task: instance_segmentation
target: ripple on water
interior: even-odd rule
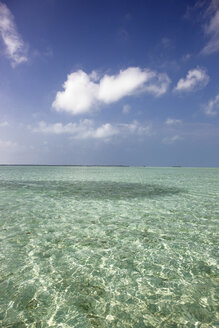
[[[217,308],[218,300],[217,288],[219,283],[217,257],[218,237],[217,239],[218,197],[216,185],[219,177],[219,170],[202,170],[201,172],[188,169],[101,168],[97,169],[57,168],[45,168],[0,168],[0,237],[1,241],[0,260],[0,327],[28,327],[32,328],[63,327],[99,327],[103,328],[120,327],[196,327],[205,328],[218,326]]]

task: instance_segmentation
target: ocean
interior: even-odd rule
[[[104,328],[183,327],[206,328],[219,326],[218,307],[219,286],[218,263],[219,168],[184,168],[112,167],[34,166],[0,166],[0,327],[20,328],[27,327],[33,328],[62,327],[86,328],[99,327]]]

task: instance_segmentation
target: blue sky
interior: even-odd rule
[[[62,0],[14,0],[6,1],[0,0],[0,164],[112,164],[162,166],[180,165],[185,166],[219,166],[219,0],[204,1],[144,0],[99,0]]]

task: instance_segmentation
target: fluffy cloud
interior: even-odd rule
[[[80,69],[79,71],[69,74],[63,86],[64,91],[60,91],[56,93],[56,98],[52,105],[58,112],[66,111],[74,115],[88,113],[90,108],[97,102],[98,94],[98,85],[99,84],[95,83],[96,77],[93,77],[93,74],[88,75]]]
[[[27,61],[28,60],[26,56],[26,47],[20,35],[18,34],[15,23],[14,24],[14,19],[10,11],[6,5],[0,2],[0,33],[6,48],[6,54],[11,61],[12,62],[12,66],[16,66],[16,65]]]
[[[214,116],[218,114],[219,108],[219,93],[215,98],[210,100],[208,104],[205,106],[204,107],[204,111],[206,115],[210,116]]]
[[[208,25],[205,28],[205,34],[211,38],[202,50],[202,53],[207,55],[219,51],[219,9],[217,9],[214,13],[210,20]]]
[[[115,136],[127,136],[131,134],[137,135],[139,136],[148,135],[148,136],[153,134],[152,131],[151,126],[147,124],[141,124],[137,121],[133,121],[132,123],[127,123],[117,124],[113,125],[109,123],[106,123],[96,127],[94,121],[86,119],[80,121],[77,123],[69,123],[65,125],[61,123],[49,124],[43,121],[39,122],[38,127],[34,128],[33,131],[48,134],[67,134],[71,135],[75,139],[109,139]]]
[[[209,80],[209,77],[204,69],[197,67],[196,69],[190,70],[188,72],[186,78],[181,78],[174,89],[174,91],[178,91],[179,92],[183,91],[188,92],[200,89],[204,87],[208,84]]]
[[[101,104],[109,104],[117,101],[126,96],[130,96],[142,92],[148,92],[153,94],[156,96],[160,96],[166,92],[170,83],[169,77],[165,74],[159,74],[148,69],[142,69],[138,67],[130,67],[125,70],[121,70],[118,75],[104,75],[101,79],[94,70],[90,75],[81,70],[69,74],[63,85],[64,91],[57,92],[56,97],[52,105],[55,110],[59,112],[66,111],[73,115],[82,114],[91,112],[93,108]]]
[[[182,121],[178,119],[174,119],[168,118],[165,122],[166,125],[170,126],[171,125],[175,125],[183,123],[182,122]]]
[[[141,89],[145,82],[146,82],[152,78],[153,74],[151,71],[146,70],[142,70],[137,67],[131,67],[121,72],[117,75],[106,75],[100,80],[98,94],[98,100],[107,104],[118,101],[120,99],[126,96],[131,95],[137,91],[137,90]]]

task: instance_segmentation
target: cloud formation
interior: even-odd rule
[[[43,121],[39,122],[38,127],[34,128],[33,131],[42,133],[47,134],[67,134],[71,135],[75,139],[110,139],[115,136],[127,136],[131,134],[140,136],[147,135],[153,135],[150,124],[141,124],[137,121],[133,121],[132,123],[128,123],[114,124],[106,123],[96,127],[93,120],[85,119],[78,122],[80,123],[73,123],[63,124],[61,123],[49,124]]]
[[[34,129],[34,132],[41,132],[47,134],[68,134],[72,135],[75,139],[85,139],[89,138],[100,139],[108,138],[118,134],[119,131],[109,123],[104,124],[99,127],[95,128],[94,126],[94,122],[92,120],[86,119],[82,120],[78,123],[72,123],[72,122],[64,125],[63,123],[47,124],[46,122],[42,121],[39,123],[38,127]]]
[[[188,71],[186,78],[181,78],[174,89],[174,91],[183,92],[181,91],[187,92],[194,91],[200,89],[204,87],[208,84],[209,80],[209,77],[204,69],[198,67],[196,68]]]
[[[204,107],[204,111],[206,115],[211,116],[216,116],[218,114],[219,110],[219,93],[215,98],[210,100],[208,104],[205,106]]]
[[[52,105],[55,110],[59,112],[65,111],[73,115],[84,114],[90,112],[99,105],[104,104],[109,104],[118,101],[124,97],[146,92],[151,93],[156,96],[160,96],[166,92],[170,83],[169,77],[165,74],[159,74],[148,69],[142,69],[138,67],[130,67],[121,71],[116,75],[104,75],[101,79],[94,70],[90,75],[81,70],[79,70],[68,75],[67,79],[63,85],[64,91],[57,92],[56,97]]]
[[[210,39],[203,49],[202,48],[202,53],[206,55],[208,55],[216,52],[219,51],[219,7],[214,13],[209,22],[207,26],[206,24],[205,31],[205,33]]]
[[[10,11],[6,5],[0,2],[0,33],[4,44],[6,49],[6,55],[10,60],[12,64],[12,66],[15,66],[22,63],[27,61],[28,59],[26,55],[26,47],[20,35],[18,34],[16,26],[14,22],[14,18]]]

